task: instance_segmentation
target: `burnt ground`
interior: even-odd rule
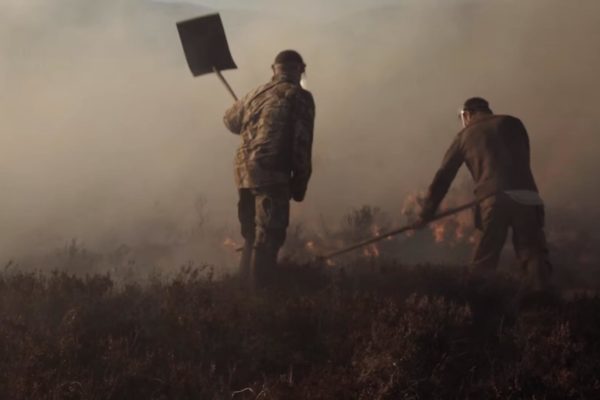
[[[79,277],[59,272],[48,274],[8,271],[0,275],[0,399],[492,399],[594,399],[600,394],[600,298],[592,291],[541,296],[520,289],[515,278],[499,277],[492,282],[469,280],[459,266],[427,266],[405,267],[392,262],[380,261],[351,267],[328,269],[313,265],[284,265],[273,287],[251,294],[234,276],[216,280],[209,269],[183,269],[174,279],[150,279],[146,285],[120,282],[105,274]]]

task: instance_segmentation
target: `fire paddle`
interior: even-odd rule
[[[352,251],[363,247],[400,234],[409,231],[421,229],[431,223],[471,208],[478,204],[480,200],[476,200],[464,205],[441,212],[432,218],[420,224],[411,224],[379,235],[355,244],[343,249],[324,255],[318,256],[317,259],[322,261],[327,260]]]
[[[177,27],[187,62],[190,69],[194,77],[214,72],[224,85],[234,99],[238,101],[238,98],[233,90],[220,71],[231,69],[236,69],[237,67],[231,55],[228,44],[223,25],[219,14],[213,14],[179,22],[178,21]]]

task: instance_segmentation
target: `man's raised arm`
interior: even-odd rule
[[[242,129],[244,106],[243,102],[240,100],[238,100],[226,111],[223,120],[225,125],[232,133],[236,134],[240,134]]]

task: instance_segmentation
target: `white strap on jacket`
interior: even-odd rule
[[[541,206],[545,204],[539,194],[535,191],[527,190],[508,190],[504,192],[511,198],[511,199],[520,204],[524,205],[537,206]]]

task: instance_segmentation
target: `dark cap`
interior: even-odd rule
[[[488,101],[480,97],[472,97],[465,101],[464,105],[463,106],[463,110],[468,111],[487,111],[487,112],[491,111],[489,105]]]
[[[304,61],[299,53],[293,50],[284,50],[279,53],[276,57],[274,63],[277,64],[300,64],[304,65]]]

